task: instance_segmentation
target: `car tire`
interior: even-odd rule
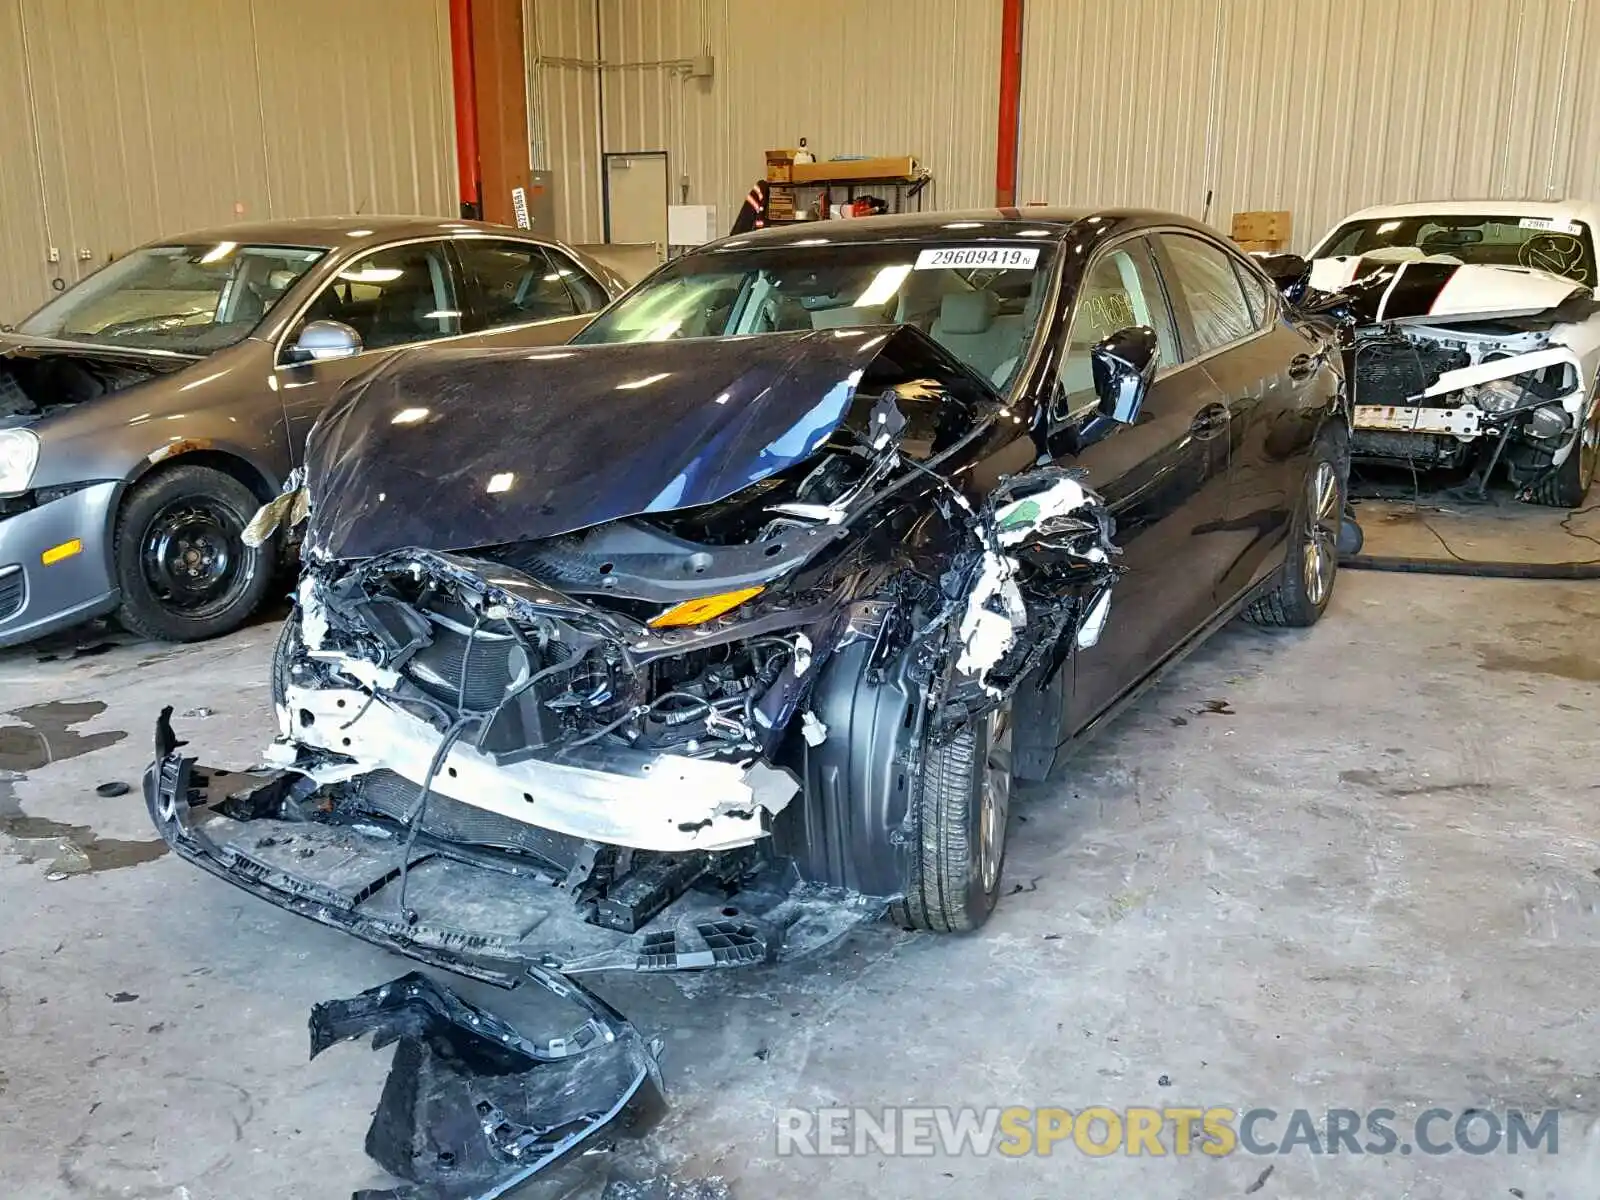
[[[113,559],[122,599],[116,617],[126,629],[148,639],[187,643],[221,636],[239,627],[257,611],[273,584],[277,557],[276,540],[254,548],[244,545],[241,534],[261,503],[248,487],[228,474],[205,466],[187,465],[166,470],[134,486],[118,512],[113,543]]]
[[[1581,506],[1593,482],[1600,453],[1600,404],[1594,413],[1574,450],[1560,466],[1540,479],[1528,492],[1529,501],[1542,506],[1575,509]]]
[[[1287,556],[1271,589],[1251,602],[1242,614],[1249,623],[1270,627],[1309,627],[1317,623],[1329,603],[1337,577],[1339,544],[1344,516],[1348,474],[1348,439],[1342,426],[1320,437],[1296,507]]]
[[[911,810],[914,832],[910,846],[911,858],[905,895],[891,906],[890,918],[905,929],[946,933],[970,932],[986,922],[997,901],[1004,859],[1011,788],[1010,704],[963,728],[947,741],[925,748],[916,774]]]

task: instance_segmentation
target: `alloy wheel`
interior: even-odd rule
[[[992,892],[998,884],[1004,850],[1006,826],[1009,815],[1012,779],[1012,730],[1010,704],[1006,703],[985,718],[984,761],[980,783],[980,797],[978,863],[984,893]]]
[[[1331,590],[1337,566],[1337,548],[1342,516],[1339,480],[1334,464],[1324,460],[1317,463],[1309,478],[1307,486],[1307,532],[1302,552],[1303,581],[1306,598],[1313,606],[1320,607],[1326,600]]]

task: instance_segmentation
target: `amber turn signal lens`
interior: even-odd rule
[[[84,543],[79,539],[73,539],[48,549],[41,554],[42,564],[48,566],[74,556],[82,552]]]
[[[650,619],[648,625],[657,628],[698,625],[721,615],[763,591],[763,587],[758,586],[726,592],[682,602]]]

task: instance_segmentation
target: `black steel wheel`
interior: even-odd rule
[[[128,495],[117,518],[114,555],[122,597],[118,620],[133,632],[160,641],[193,641],[219,636],[238,627],[254,613],[271,587],[276,563],[276,543],[248,548],[241,535],[260,503],[250,489],[230,475],[204,466],[179,466],[138,484]]]

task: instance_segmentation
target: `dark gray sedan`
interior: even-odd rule
[[[240,536],[259,505],[274,496],[300,461],[307,430],[341,386],[409,345],[446,341],[459,347],[561,344],[626,286],[611,271],[567,247],[511,229],[439,219],[357,217],[249,224],[199,232],[141,247],[74,286],[0,337],[0,646],[22,642],[89,618],[113,613],[130,630],[155,639],[185,641],[217,636],[238,626],[256,610],[272,586],[281,545],[247,546]]]

